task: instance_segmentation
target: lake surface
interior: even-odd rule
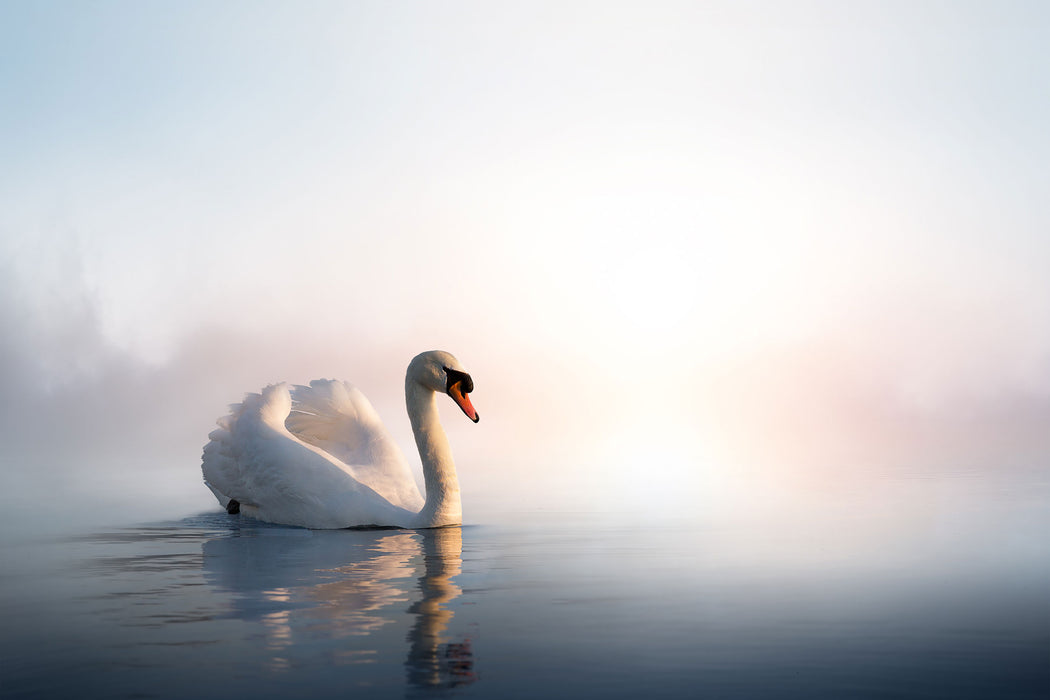
[[[614,514],[536,513],[515,519],[428,531],[312,531],[272,526],[219,512],[60,536],[29,537],[3,543],[0,696],[8,697],[147,698],[305,697],[680,698],[1050,698],[1050,514],[1044,485],[1005,493],[990,487],[979,499],[923,497],[924,507],[856,508],[865,498],[792,514],[642,523]]]

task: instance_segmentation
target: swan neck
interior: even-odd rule
[[[421,458],[426,494],[425,504],[417,519],[417,527],[436,527],[461,523],[462,517],[461,500],[457,474],[447,437],[438,417],[436,392],[406,377],[406,403],[417,447]]]

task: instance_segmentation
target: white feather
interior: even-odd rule
[[[411,527],[432,527],[460,521],[458,479],[434,405],[434,392],[443,391],[444,367],[461,370],[457,361],[450,354],[434,351],[414,358],[406,378],[406,395],[429,490],[427,501],[421,495],[403,455],[366,397],[348,381],[318,380],[290,390],[285,383],[270,386],[230,407],[230,414],[219,419],[203,452],[202,468],[205,483],[224,507],[234,498],[244,514],[272,522],[315,528],[336,528],[373,525]]]

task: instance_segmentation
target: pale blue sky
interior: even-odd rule
[[[486,433],[455,433],[464,469],[480,492],[525,480],[510,465],[541,464],[531,481],[583,484],[606,461],[659,453],[670,481],[716,460],[765,461],[784,453],[800,464],[867,459],[878,464],[912,461],[921,449],[902,426],[928,420],[923,454],[947,455],[964,414],[985,425],[979,452],[989,461],[1009,424],[1023,461],[1048,449],[1036,426],[1050,395],[1050,171],[1050,12],[1043,3],[231,3],[6,3],[0,5],[0,260],[9,347],[0,355],[5,373],[40,414],[73,421],[49,401],[102,415],[157,391],[175,414],[130,411],[140,448],[167,438],[160,461],[192,472],[208,426],[223,404],[270,381],[340,375],[361,384],[392,423],[401,423],[399,372],[417,350],[441,346],[454,352],[474,371]],[[103,427],[69,442],[83,453],[120,452],[120,438]],[[504,461],[499,477],[475,465]],[[785,419],[806,414],[808,428]]]

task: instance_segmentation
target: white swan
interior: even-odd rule
[[[436,392],[447,393],[475,424],[480,419],[468,396],[474,382],[451,353],[431,350],[417,355],[408,366],[405,383],[407,409],[422,462],[426,493],[425,502],[417,487],[404,457],[365,396],[348,382],[321,379],[289,390],[287,384],[270,385],[259,394],[249,394],[241,404],[231,406],[231,414],[220,418],[203,452],[202,469],[205,483],[227,510],[270,522],[318,529],[375,526],[422,528],[461,524],[462,516],[459,483],[447,438],[438,418]]]

